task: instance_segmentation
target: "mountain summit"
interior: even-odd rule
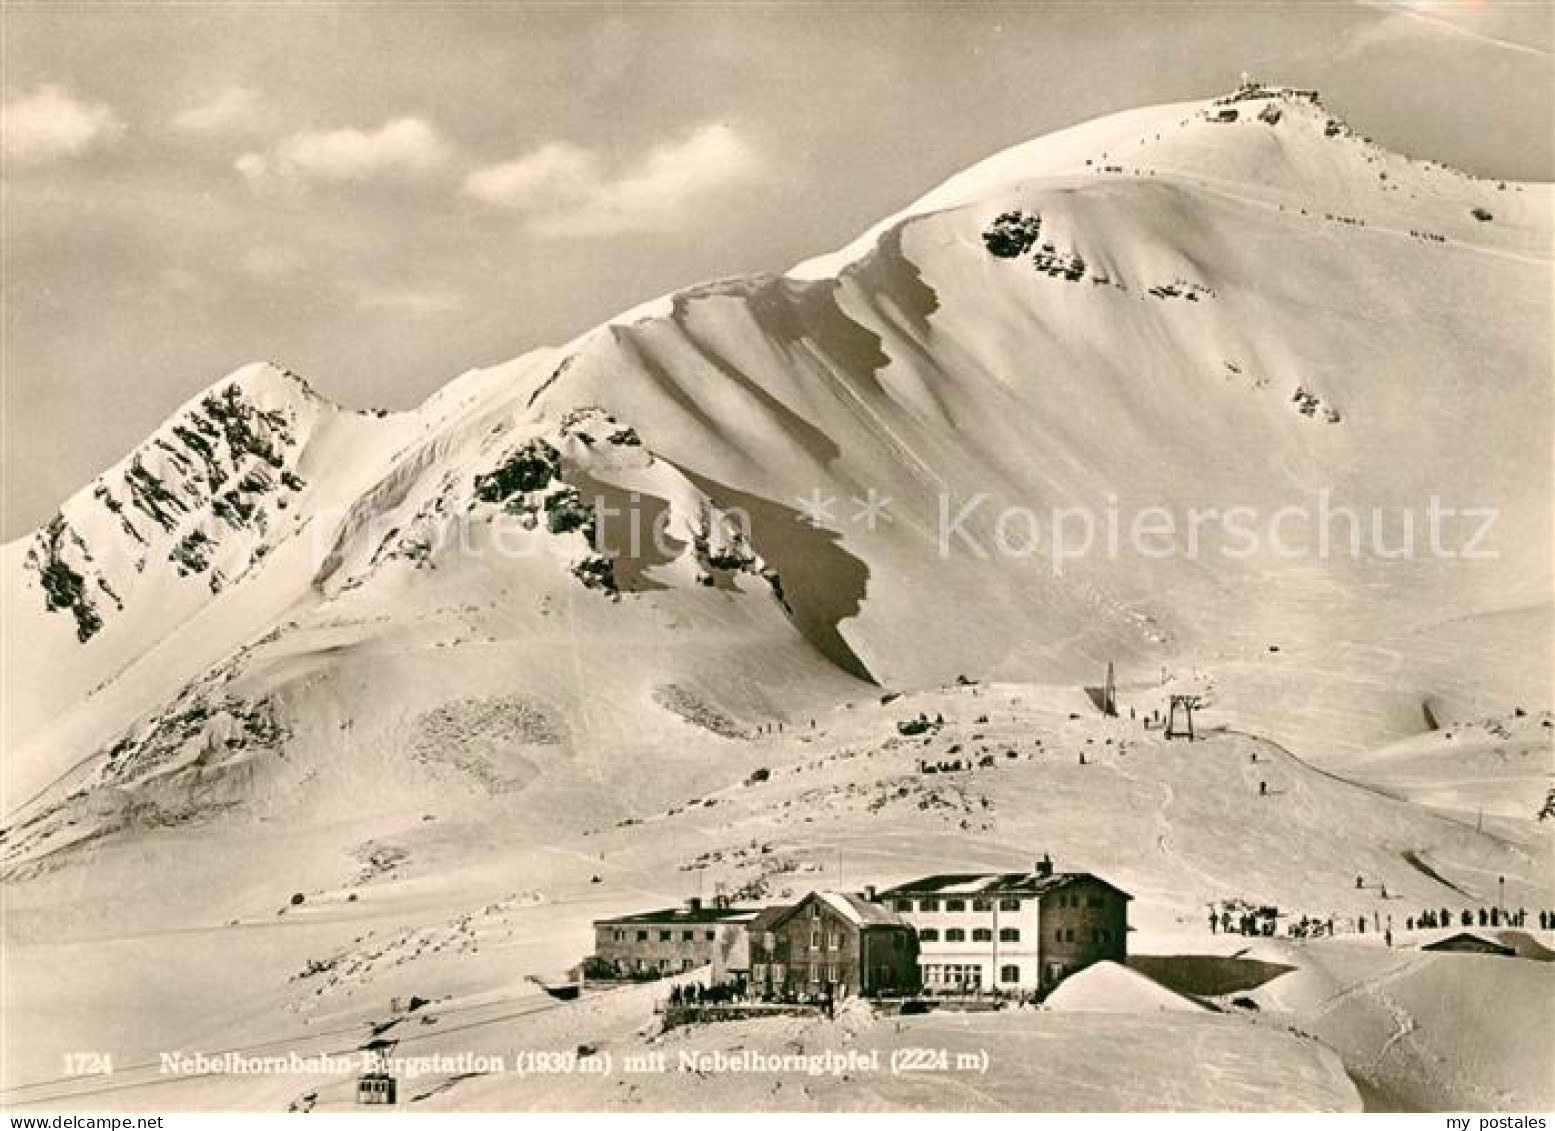
[[[240,809],[258,817],[349,810],[367,796],[408,796],[449,775],[485,795],[611,800],[642,770],[677,780],[687,734],[718,743],[858,697],[968,677],[1080,684],[1110,660],[1135,680],[1190,666],[1238,673],[1224,694],[1283,702],[1294,742],[1328,740],[1294,724],[1318,700],[1345,698],[1346,747],[1418,731],[1421,703],[1513,702],[1536,692],[1537,672],[1508,659],[1548,645],[1549,487],[1550,416],[1551,187],[1486,181],[1360,138],[1307,91],[1249,85],[1217,100],[1129,110],[1018,146],[966,170],[838,252],[772,275],[687,287],[566,343],[458,377],[414,412],[377,416],[334,407],[281,367],[249,365],[202,393],[32,535],[4,547],[7,864],[44,861],[106,832]],[[1484,560],[1367,550],[1323,560],[1261,544],[1244,553],[1139,552],[1106,536],[1145,510],[1272,513],[1323,498],[1387,527],[1386,544],[1431,500],[1496,513]],[[1314,673],[1306,693],[1263,665],[1274,644]],[[1489,664],[1471,687],[1459,659],[1468,645]],[[1372,678],[1377,655],[1393,656],[1387,682]]]

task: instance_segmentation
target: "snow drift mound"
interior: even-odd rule
[[[1341,945],[1325,946],[1320,966],[1271,984],[1270,1005],[1290,1011],[1297,1025],[1337,1051],[1357,1076],[1387,1103],[1403,1110],[1438,1111],[1467,1110],[1549,1110],[1555,1094],[1550,1065],[1555,1062],[1555,1027],[1551,1023],[1550,1003],[1555,997],[1555,967],[1542,961],[1481,955],[1403,953]]]
[[[1204,1007],[1168,989],[1142,974],[1112,961],[1101,961],[1069,977],[1045,1000],[1048,1008],[1062,1012],[1115,1013],[1204,1012]]]

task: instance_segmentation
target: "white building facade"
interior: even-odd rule
[[[1055,873],[1046,856],[1028,873],[935,874],[879,892],[878,900],[917,930],[922,987],[929,993],[1045,993],[1066,975],[1100,959],[1122,960],[1125,956],[1126,908],[1129,895],[1087,873]],[[1045,922],[1053,938],[1043,938]]]

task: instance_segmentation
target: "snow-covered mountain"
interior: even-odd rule
[[[330,405],[276,365],[246,366],[188,403],[139,448],[68,501],[44,528],[4,548],[6,852],[14,864],[117,827],[239,806],[260,811],[418,788],[445,771],[492,791],[609,799],[644,765],[672,766],[689,733],[720,742],[883,688],[934,686],[961,674],[1027,682],[1094,682],[1108,659],[1129,679],[1225,669],[1227,709],[1253,702],[1319,755],[1424,730],[1422,708],[1488,711],[1538,699],[1549,661],[1551,192],[1549,186],[1490,182],[1371,145],[1305,92],[1247,87],[1226,98],[1121,113],[1019,146],[967,170],[838,252],[779,275],[726,279],[667,295],[565,344],[458,377],[414,412],[377,417]],[[1128,523],[1142,509],[1313,506],[1325,490],[1336,508],[1384,509],[1393,546],[1399,514],[1428,504],[1497,509],[1487,560],[1287,555],[1266,544],[1242,554],[1106,552],[1103,529],[1089,553],[1054,562],[1054,532],[1006,515],[1078,507]],[[1463,664],[1462,641],[1486,638],[1476,666]]]
[[[331,1052],[387,1030],[415,1053],[644,1047],[651,987],[552,1002],[524,976],[566,970],[590,944],[592,919],[705,892],[757,903],[952,869],[1022,868],[1040,851],[1131,891],[1129,952],[1203,976],[1231,970],[1215,1011],[1159,1014],[1138,977],[1107,973],[1084,1008],[908,1019],[767,1020],[678,1031],[684,1048],[997,1047],[990,1072],[951,1094],[906,1077],[791,1087],[740,1073],[607,1077],[432,1072],[408,1101],[435,1108],[1108,1106],[1347,1109],[1368,1103],[1445,1110],[1549,1106],[1551,966],[1412,949],[1445,933],[1413,917],[1549,904],[1551,837],[1533,813],[1551,782],[1551,186],[1491,182],[1372,146],[1305,92],[1246,87],[1223,99],[1123,112],[1014,148],[961,174],[835,253],[777,275],[715,281],[649,302],[566,344],[458,377],[413,412],[363,415],[329,404],[281,366],[251,365],[218,382],[2,556],[4,1105],[173,1109],[351,1107],[351,1080],[317,1073],[167,1076],[167,1049]],[[1338,922],[1340,937],[1249,940],[1205,933],[1205,906],[1278,907],[1284,922]],[[1145,722],[1178,692],[1198,696],[1201,742],[1174,742]],[[57,1078],[62,1057],[86,1048],[113,1052],[114,1080]],[[1268,535],[1285,507],[1336,512],[1326,559],[1299,518]],[[1122,533],[1152,507],[1178,523],[1171,545]],[[1120,714],[1103,718],[1091,694],[1112,661]],[[1256,517],[1251,540],[1220,524],[1233,507]],[[1431,500],[1461,513],[1430,543]],[[1097,1051],[1124,1058],[1097,1091]],[[1531,928],[1497,936],[1544,954]],[[1081,553],[1082,509],[1098,526]],[[432,1008],[384,1013],[414,995]]]

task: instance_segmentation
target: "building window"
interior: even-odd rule
[[[816,902],[811,904],[811,919],[817,919],[820,917],[820,907],[818,902]]]
[[[938,900],[933,898],[919,900],[919,910],[922,912],[937,912],[939,908]]]
[[[1005,942],[1016,942],[1020,941],[1020,931],[1016,928],[1001,928],[999,934],[1000,941]]]
[[[671,941],[672,937],[672,931],[668,930],[660,930],[659,935],[660,941],[667,942]]]
[[[682,961],[682,970],[688,972],[693,969],[693,960],[690,958],[684,958]]]
[[[660,970],[666,972],[670,970],[670,958],[660,958],[658,964]]]
[[[1018,965],[1003,965],[1000,970],[1000,981],[1003,983],[1017,983],[1020,979],[1020,971]]]
[[[690,930],[684,930],[682,936],[683,941],[689,942],[694,941],[694,931]]]
[[[897,912],[905,913],[913,911],[913,904],[911,899],[898,899],[893,902],[893,909]]]
[[[712,942],[716,940],[716,932],[713,930],[707,930],[705,933],[705,941]]]
[[[925,967],[925,980],[941,985],[959,988],[973,988],[982,985],[982,968],[974,964],[948,964],[943,966]]]
[[[1065,941],[1072,943],[1076,938],[1076,930],[1072,927],[1066,928],[1065,937]]]
[[[974,928],[972,934],[972,938],[974,942],[988,942],[992,940],[992,931],[987,928]]]
[[[645,942],[648,940],[649,934],[647,930],[639,930],[636,932],[637,936],[637,941],[641,942]]]
[[[988,912],[992,910],[992,904],[990,900],[984,899],[974,899],[972,902],[972,910],[975,912]]]
[[[811,931],[810,940],[810,949],[820,949],[820,944],[821,932],[818,926],[813,926]]]
[[[929,942],[935,942],[939,941],[939,931],[935,928],[923,928],[918,933],[920,941]]]
[[[945,941],[950,942],[961,942],[965,941],[965,931],[960,928],[948,928],[945,932]]]
[[[965,901],[961,899],[951,899],[946,901],[945,908],[946,912],[965,912]]]
[[[1006,911],[1019,912],[1021,908],[1021,901],[1017,898],[1009,897],[999,899],[999,910]]]
[[[1055,942],[1062,943],[1064,934],[1062,926],[1055,929]]]
[[[614,941],[620,942],[624,940],[625,932],[620,929],[615,929],[613,932]]]

